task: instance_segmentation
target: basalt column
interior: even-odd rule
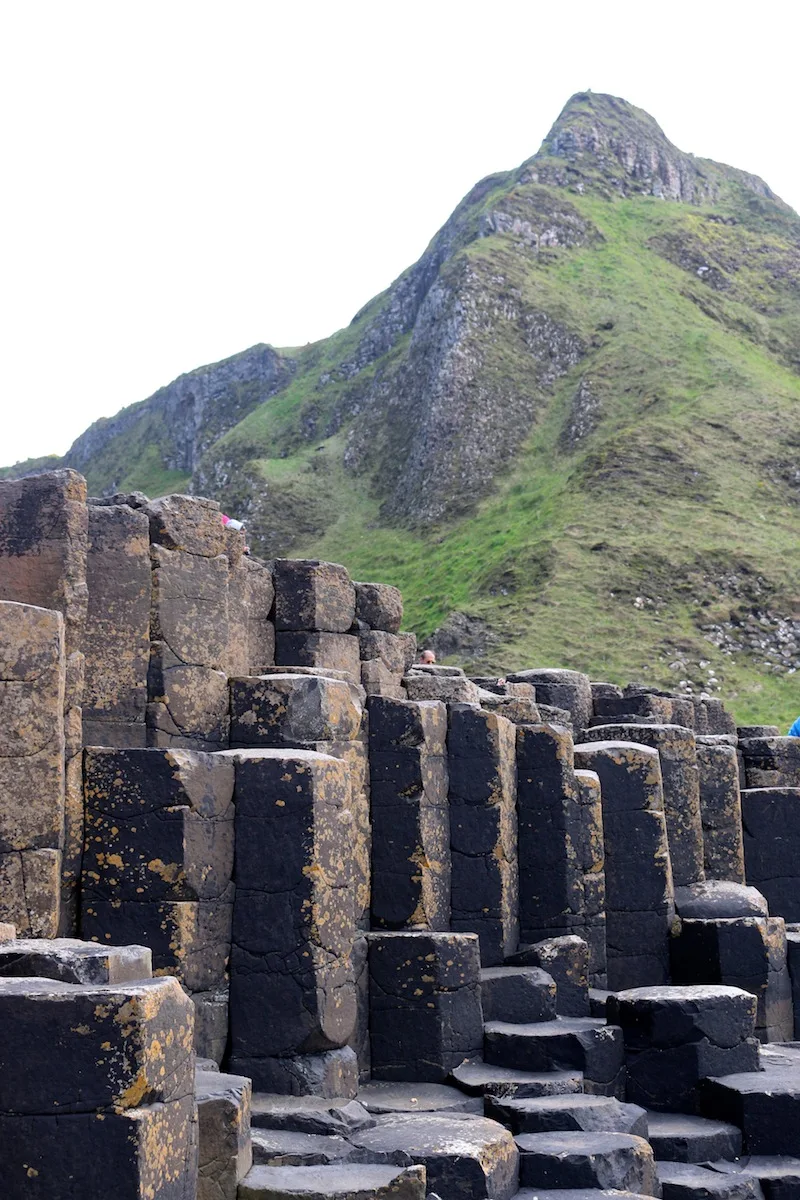
[[[150,526],[152,570],[151,647],[148,683],[147,744],[217,751],[228,746],[228,681],[231,639],[229,573],[242,556],[243,536],[223,527],[220,509],[215,503],[183,496],[170,496],[146,505]]]
[[[139,943],[151,947],[155,974],[174,974],[195,999],[198,1017],[198,1049],[202,1056],[220,1058],[226,1041],[227,1018],[226,1007],[233,896],[232,878],[234,849],[233,764],[224,757],[194,751],[151,748],[115,749],[87,748],[85,754],[86,841],[81,892],[81,926],[83,937],[102,943]]]
[[[765,786],[744,790],[741,794],[741,808],[744,831],[744,852],[748,882],[758,888],[766,898],[771,912],[780,914],[789,922],[800,922],[800,787]]]
[[[155,979],[117,984],[74,984],[46,978],[1,978],[0,983],[0,1142],[3,1148],[3,1194],[6,1200],[48,1200],[71,1196],[95,1200],[195,1200],[197,1187],[196,1108],[194,1097],[193,1006],[174,979]]]
[[[227,752],[223,757],[235,761],[236,853],[230,1012],[230,1070],[251,1078],[256,1091],[329,1095],[354,1095],[359,1081],[356,1055],[347,1045],[354,1032],[357,1004],[353,958],[355,935],[355,890],[353,880],[353,825],[349,802],[349,769],[342,760],[310,751],[273,749]]]
[[[663,785],[664,810],[675,886],[683,886],[704,880],[703,838],[695,736],[692,730],[677,725],[637,724],[608,724],[587,730],[586,741],[628,741],[652,747],[659,752]]]
[[[0,921],[15,925],[20,936],[54,937],[58,931],[65,813],[64,709],[65,680],[64,623],[61,613],[29,605],[0,601]]]
[[[600,779],[605,857],[605,889],[608,986],[613,990],[667,982],[669,978],[668,934],[674,913],[674,894],[664,815],[660,765],[657,750],[637,744],[592,742],[575,747],[575,763],[596,773]]]
[[[516,735],[519,841],[520,941],[531,944],[560,934],[580,932],[585,925],[584,867],[582,853],[582,807],[580,787],[574,771],[572,738],[566,730],[552,725],[517,726]]]
[[[440,701],[403,701],[373,696],[368,701],[372,829],[372,928],[445,930],[449,929],[451,874],[447,760],[446,755],[447,709]]]
[[[450,707],[447,743],[449,779],[450,834],[452,865],[451,890],[451,929],[461,932],[478,933],[483,966],[500,965],[516,948],[518,936],[518,894],[515,726],[503,717],[466,705],[454,705]]]
[[[326,668],[278,667],[261,677],[231,678],[231,748],[293,748],[309,750],[343,759],[350,768],[349,801],[353,824],[352,828],[357,922],[362,928],[369,928],[371,831],[370,820],[370,781],[363,690],[344,679],[325,675]]]
[[[580,855],[583,874],[585,913],[585,925],[581,933],[589,947],[588,968],[589,983],[593,988],[607,987],[607,955],[605,858],[602,806],[602,792],[599,776],[593,771],[576,769],[575,775],[578,782],[581,805],[581,826]]]
[[[698,764],[705,872],[709,879],[730,881],[736,883],[745,883],[744,857],[742,833],[742,807],[740,795],[740,776],[736,746],[721,743],[706,742],[703,738],[698,738],[696,747]]]
[[[326,667],[346,671],[354,682],[360,682],[361,664],[358,636],[350,632],[354,624],[356,611],[356,593],[354,584],[344,566],[315,560],[299,560],[279,559],[274,563],[275,597],[276,664]]]
[[[84,682],[83,638],[87,612],[87,587],[86,580],[88,521],[85,480],[73,470],[63,470],[21,480],[0,482],[0,599],[57,610],[63,615],[66,664],[63,723],[64,739],[64,823],[60,842],[62,895],[60,921],[61,933],[74,932],[77,913],[77,892],[82,841],[82,800],[80,751],[82,744],[81,711]]]
[[[83,724],[84,745],[143,747],[146,743],[147,674],[149,659],[151,583],[149,522],[146,514],[125,504],[93,504],[89,505],[89,539],[87,564],[88,610],[84,642],[86,666]]]

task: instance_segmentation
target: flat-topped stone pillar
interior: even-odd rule
[[[451,856],[452,860],[451,927],[454,932],[473,932],[479,935],[482,964],[487,966],[500,965],[516,948],[518,937],[518,880],[515,733],[514,725],[503,717],[466,705],[455,705],[450,707],[447,743],[448,759]]]
[[[742,830],[742,816],[738,754],[735,746],[697,741],[696,748],[699,779],[701,815],[702,820],[705,871],[708,879],[723,880],[741,884],[745,882],[745,869]]]
[[[694,985],[634,988],[611,994],[608,1004],[608,1019],[622,1029],[626,1062],[626,1097],[629,1102],[657,1110],[696,1112],[698,1106],[697,1085],[700,1079],[711,1075],[758,1070],[758,1047],[754,1036],[756,1013],[756,998],[738,987]]]
[[[587,730],[586,741],[628,741],[652,747],[659,753],[663,786],[664,807],[673,877],[676,886],[697,882],[705,879],[699,780],[694,732],[682,726],[667,724],[608,724]]]
[[[270,749],[226,752],[221,757],[235,763],[236,880],[230,971],[230,1070],[252,1078],[255,1091],[354,1094],[357,1087],[356,1054],[345,1048],[354,1031],[357,1004],[353,959],[355,935],[355,890],[353,876],[353,826],[349,806],[349,770],[342,760],[304,750]]]
[[[5,1035],[0,1046],[0,1131],[3,1147],[4,1196],[12,1200],[52,1200],[53,1196],[80,1196],[82,1200],[107,1200],[111,1190],[116,1200],[191,1200],[197,1191],[196,1112],[194,1093],[193,1006],[175,979],[152,979],[136,983],[79,985],[43,978],[0,978],[0,1018]]]
[[[669,932],[674,912],[674,891],[664,812],[661,767],[657,750],[636,743],[592,741],[575,746],[574,754],[576,766],[594,772],[599,777],[602,812],[608,986],[615,989],[669,981]]]
[[[373,1079],[384,1080],[409,1080],[445,1083],[451,1071],[466,1059],[480,1058],[483,1042],[479,941],[475,934],[415,932],[369,934],[370,1028]]]
[[[517,727],[517,802],[519,847],[520,941],[531,944],[546,938],[579,931],[585,923],[584,866],[582,852],[582,833],[583,813],[581,791],[574,769],[572,738],[566,730],[549,724]]]
[[[442,932],[449,928],[451,888],[450,815],[448,800],[447,709],[440,701],[401,701],[371,696],[368,703],[372,844],[372,889],[371,908],[373,929],[425,929]]]
[[[65,724],[64,717],[66,673],[64,620],[60,612],[31,605],[0,601],[0,919],[14,925],[22,936],[55,937],[60,927],[62,861],[65,833]]]

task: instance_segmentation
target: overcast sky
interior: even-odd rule
[[[615,93],[648,110],[680,148],[758,173],[795,208],[800,208],[797,83],[798,5],[764,0],[739,21],[731,4],[698,1],[657,6],[611,0],[561,4],[499,0],[475,5],[466,0],[259,0],[138,0],[135,4],[114,0],[10,0],[0,7],[0,151],[2,155],[0,293],[4,356],[0,464],[65,449],[90,422],[146,396],[181,373],[263,341],[279,346],[301,345],[336,331],[415,259],[464,194],[481,176],[516,165],[534,152],[570,94],[587,89]]]

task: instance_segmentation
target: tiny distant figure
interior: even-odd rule
[[[792,737],[796,737],[800,738],[800,715],[794,722],[788,732],[788,736]]]
[[[436,655],[434,651],[430,649],[426,649],[421,652],[420,657],[420,664],[426,665],[436,664]]]

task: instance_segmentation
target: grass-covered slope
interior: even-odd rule
[[[681,154],[647,115],[611,97],[573,97],[537,156],[518,169],[477,184],[416,265],[334,337],[300,351],[271,352],[268,393],[262,400],[252,379],[246,410],[221,424],[191,462],[191,487],[247,517],[260,552],[306,554],[345,561],[357,577],[377,576],[403,588],[409,626],[475,666],[568,665],[617,682],[637,678],[667,685],[724,690],[741,719],[786,722],[799,711],[800,596],[796,530],[800,487],[800,219],[757,178]],[[147,486],[158,463],[152,447],[133,444],[123,430],[105,443],[104,460],[127,449],[125,486]],[[93,487],[109,485],[89,457],[82,465]],[[228,405],[227,382],[216,394]]]

